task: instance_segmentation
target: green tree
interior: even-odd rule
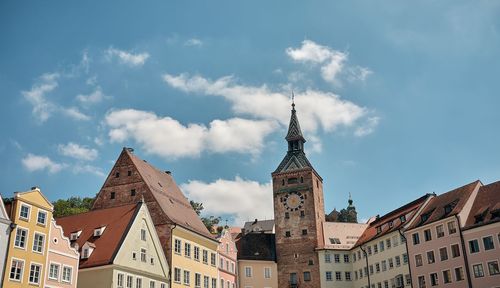
[[[199,217],[201,213],[201,212],[204,208],[202,203],[199,203],[192,200],[190,200],[190,203],[192,207],[197,214]]]
[[[53,214],[55,218],[83,213],[90,210],[94,201],[94,198],[87,197],[83,198],[77,197],[71,197],[67,199],[60,199],[54,202],[53,201],[54,208],[54,212]]]
[[[208,217],[201,217],[202,222],[209,231],[211,234],[213,231],[213,227],[218,224],[221,220],[221,217],[210,216]],[[197,214],[199,217],[201,213],[201,212],[204,208],[202,203],[196,202],[190,199],[190,203],[193,209]]]

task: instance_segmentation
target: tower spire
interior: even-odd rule
[[[303,145],[306,141],[304,137],[303,136],[297,116],[295,108],[294,95],[293,90],[292,93],[292,105],[291,116],[289,124],[288,132],[285,138],[289,143],[297,141],[301,142],[299,146],[300,150],[304,149],[303,148]]]

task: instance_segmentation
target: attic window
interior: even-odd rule
[[[430,215],[430,213],[426,213],[422,215],[421,216],[421,222],[423,222],[427,221]]]
[[[406,218],[405,215],[401,215],[399,219],[400,219],[401,223],[402,223],[406,222]]]
[[[70,240],[73,241],[77,240],[79,237],[82,231],[80,229],[79,231],[71,233],[70,236]]]
[[[131,196],[135,196],[136,194],[136,189],[131,189],[130,194]]]
[[[380,234],[382,231],[382,226],[378,226],[377,228],[376,226],[377,234]]]
[[[341,244],[341,240],[340,242],[339,238],[329,238],[331,244]]]
[[[115,172],[115,178],[119,178],[120,174],[119,172]]]
[[[89,248],[84,248],[82,252],[82,259],[88,259],[90,254],[89,251],[90,253],[89,249],[90,250]]]
[[[110,199],[115,199],[115,192],[111,192],[110,195]]]
[[[393,221],[389,221],[388,224],[389,228],[393,228],[394,224],[393,226]]]
[[[444,206],[444,208],[445,214],[449,214],[457,204],[458,203],[458,199],[455,200]]]
[[[500,218],[500,209],[495,209],[497,210],[494,210],[490,212],[491,214],[491,218],[492,220],[498,218]]]
[[[104,226],[94,229],[94,237],[100,237],[103,233],[106,227],[107,226]]]
[[[129,170],[127,173],[129,177],[130,176],[132,175],[132,171]]]

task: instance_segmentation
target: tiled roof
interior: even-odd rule
[[[367,224],[356,223],[334,222],[323,222],[324,240],[326,250],[327,249],[335,249],[348,250],[352,248],[357,242],[360,237],[369,225]]]
[[[488,224],[500,221],[500,181],[499,181],[483,186],[480,188],[474,202],[465,225],[465,229],[471,228]]]
[[[127,234],[130,227],[137,213],[140,208],[140,204],[128,204],[111,208],[101,209],[75,215],[65,217],[57,218],[56,223],[62,227],[66,237],[70,238],[71,233],[75,232],[82,231],[76,242],[79,248],[81,254],[81,249],[87,241],[96,247],[88,259],[80,259],[80,268],[87,268],[109,264],[113,262],[114,258]],[[94,229],[104,226],[106,227],[102,235],[98,237],[94,237]]]
[[[482,185],[480,181],[478,180],[435,197],[429,202],[420,214],[420,219],[416,219],[410,228],[410,229],[422,226],[448,217],[458,214],[462,209],[472,193],[477,187]]]
[[[413,217],[416,212],[425,202],[432,194],[426,194],[417,199],[398,208],[371,222],[369,226],[361,236],[355,246],[359,246],[365,243],[374,239],[382,236],[399,229]],[[405,216],[404,222],[400,220],[403,215]]]
[[[272,261],[276,261],[276,253],[275,238],[275,234],[260,233],[258,234],[254,233],[250,233],[245,235],[238,239],[236,243],[238,251],[237,256],[237,260],[255,260]]]
[[[141,159],[127,149],[122,150],[128,155],[134,164],[154,197],[165,214],[172,222],[185,228],[212,239],[215,237],[209,232],[184,195],[175,182],[172,176],[168,173],[159,170],[150,164]]]
[[[245,223],[243,229],[245,234],[250,233],[274,233],[274,220],[259,220],[255,219],[254,221],[246,222]]]

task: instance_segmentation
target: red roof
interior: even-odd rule
[[[442,194],[433,198],[421,213],[420,218],[410,228],[414,228],[428,224],[454,215],[458,214],[462,209],[472,193],[477,187],[482,185],[480,181],[476,179],[476,181]]]
[[[409,222],[416,212],[432,194],[426,194],[419,198],[382,216],[371,222],[369,226],[365,231],[360,237],[354,247],[359,246],[367,242],[397,230],[403,226],[408,220]],[[399,217],[405,215],[405,220],[403,223]],[[376,231],[380,228],[380,232]]]
[[[141,204],[130,204],[126,205],[103,209],[95,210],[88,212],[56,219],[56,223],[62,227],[66,237],[70,238],[70,234],[74,232],[82,231],[76,242],[79,248],[81,254],[81,249],[86,242],[93,244],[95,248],[88,259],[80,259],[80,268],[86,268],[110,264],[113,262],[114,258],[127,234],[130,227],[137,213],[140,208]],[[94,229],[99,228],[104,226],[106,227],[102,235],[98,237],[94,237]]]
[[[466,229],[484,225],[500,221],[500,216],[498,217],[495,215],[500,215],[500,181],[495,182],[481,187],[479,190],[472,207],[465,225]]]
[[[129,156],[151,192],[166,216],[174,223],[209,238],[213,239],[214,237],[207,229],[190,204],[188,199],[184,195],[175,182],[172,176],[168,173],[159,170],[150,164],[141,159],[127,149],[123,149],[124,153]]]

